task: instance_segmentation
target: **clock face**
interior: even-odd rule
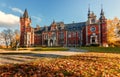
[[[95,27],[91,27],[90,29],[92,33],[93,32],[96,30]]]

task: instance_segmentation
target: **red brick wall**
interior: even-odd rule
[[[90,36],[94,33],[96,33],[96,34],[98,38],[98,42],[99,40],[99,25],[89,25],[88,27],[87,25],[88,31],[88,43],[90,43]],[[97,29],[93,32],[89,29],[91,29],[91,27],[95,27]]]
[[[68,45],[71,44],[77,44],[75,45],[79,44],[78,40],[79,42],[78,32],[71,32],[71,37],[68,37],[67,41],[68,39]],[[75,36],[73,36],[73,33],[75,33]]]
[[[35,46],[40,45],[41,47],[42,43],[42,35],[40,34],[35,34],[34,37],[34,44]]]
[[[82,31],[82,38],[83,36],[82,41],[83,45],[86,45],[86,28],[84,27]]]
[[[102,44],[106,44],[107,42],[107,23],[106,22],[101,24],[101,28],[102,32],[101,33],[101,42]]]
[[[20,18],[20,33],[21,31],[20,36],[20,46],[24,46],[24,40],[25,42],[24,37],[26,31],[29,32],[27,31],[31,32],[31,28],[30,27],[26,29],[26,27],[28,27],[30,25],[31,21],[29,18]]]

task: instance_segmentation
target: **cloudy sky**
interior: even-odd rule
[[[82,22],[87,20],[88,7],[90,3],[91,12],[92,11],[96,14],[99,19],[100,15],[101,5],[102,3],[105,13],[105,17],[106,15],[107,19],[111,19],[115,17],[115,16],[119,18],[120,18],[120,0],[0,0],[0,31],[6,28],[19,29],[19,18],[23,13],[26,8],[27,8],[29,15],[30,16],[32,20],[32,24],[31,24],[34,28],[38,23],[41,26],[47,25],[48,27],[54,19],[56,22],[63,21],[65,22],[63,23],[72,23],[73,21],[76,22]]]

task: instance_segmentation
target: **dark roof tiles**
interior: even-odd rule
[[[65,24],[62,22],[57,22],[59,23],[56,23],[59,31],[61,28],[60,29],[60,24],[63,24],[64,25],[64,29],[70,31],[78,30],[82,30],[82,28],[86,26],[86,22],[74,23],[69,24]],[[41,27],[41,29],[37,31],[34,32],[38,34],[39,33],[43,33],[41,32],[46,31],[46,27]],[[50,31],[51,26],[47,26],[47,31]]]
[[[82,30],[82,26],[83,28],[86,24],[86,22],[81,22],[79,23],[75,23],[69,24],[65,24],[65,29],[68,30]]]

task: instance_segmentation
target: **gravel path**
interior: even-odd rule
[[[73,55],[82,54],[83,52],[83,50],[80,51],[79,49],[79,51],[74,48],[71,48],[70,51],[3,51],[5,50],[0,51],[0,65],[5,64],[11,64],[22,63],[31,62],[29,61],[34,61],[34,60],[42,57],[53,58],[64,56],[68,56]]]

